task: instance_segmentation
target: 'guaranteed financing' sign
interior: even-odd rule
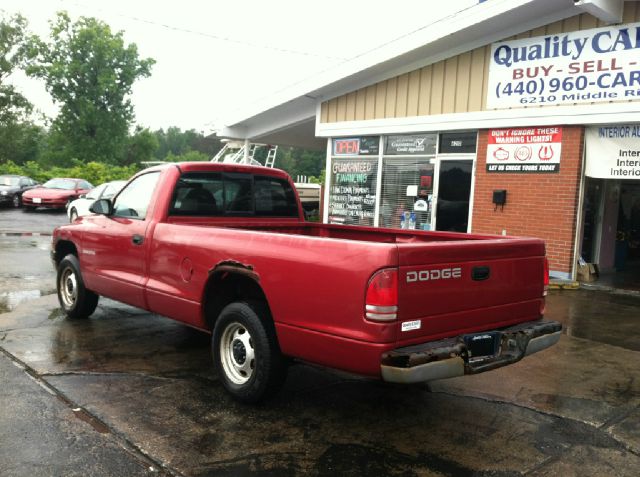
[[[487,96],[487,107],[494,109],[533,105],[550,105],[625,100],[640,100],[640,23],[634,23],[546,36],[496,43],[492,45]]]

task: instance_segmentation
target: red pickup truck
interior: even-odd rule
[[[214,163],[180,163],[149,168],[134,176],[113,200],[96,200],[91,215],[54,230],[52,246],[60,305],[70,318],[87,318],[95,309],[100,295],[157,313],[211,333],[214,365],[225,388],[238,400],[253,403],[274,393],[283,382],[290,358],[398,383],[412,383],[482,372],[519,361],[522,357],[553,345],[560,339],[561,324],[543,320],[548,274],[543,241],[535,239],[425,231],[381,229],[306,222],[294,185],[284,172],[268,168]]]

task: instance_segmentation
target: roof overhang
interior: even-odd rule
[[[225,121],[226,126],[217,131],[218,136],[272,144],[292,145],[317,149],[325,148],[324,140],[317,138],[317,115],[321,102],[459,54],[515,35],[523,32],[583,13],[587,3],[612,3],[604,11],[611,11],[620,0],[491,0],[441,20],[350,60],[276,93]],[[425,2],[425,11],[430,8],[429,2]]]
[[[574,0],[575,5],[579,8],[606,23],[620,23],[622,19],[624,4],[624,0]]]
[[[279,106],[257,114],[244,120],[240,121],[229,127],[223,127],[217,131],[217,136],[239,139],[249,139],[253,142],[271,144],[294,146],[312,149],[324,149],[326,143],[324,139],[316,138],[315,132],[316,126],[316,112],[317,102],[316,98],[306,95],[293,99]]]

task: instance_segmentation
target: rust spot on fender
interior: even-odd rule
[[[209,275],[216,273],[222,273],[224,274],[233,272],[234,273],[240,274],[252,279],[259,283],[260,280],[258,274],[254,270],[252,265],[246,264],[233,260],[225,260],[220,262],[213,268],[209,271]]]

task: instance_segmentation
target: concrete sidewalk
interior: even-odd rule
[[[160,475],[153,471],[151,462],[128,447],[122,439],[115,437],[107,427],[81,409],[75,407],[45,381],[35,376],[4,352],[0,352],[0,472],[3,477],[64,476],[137,476]]]

